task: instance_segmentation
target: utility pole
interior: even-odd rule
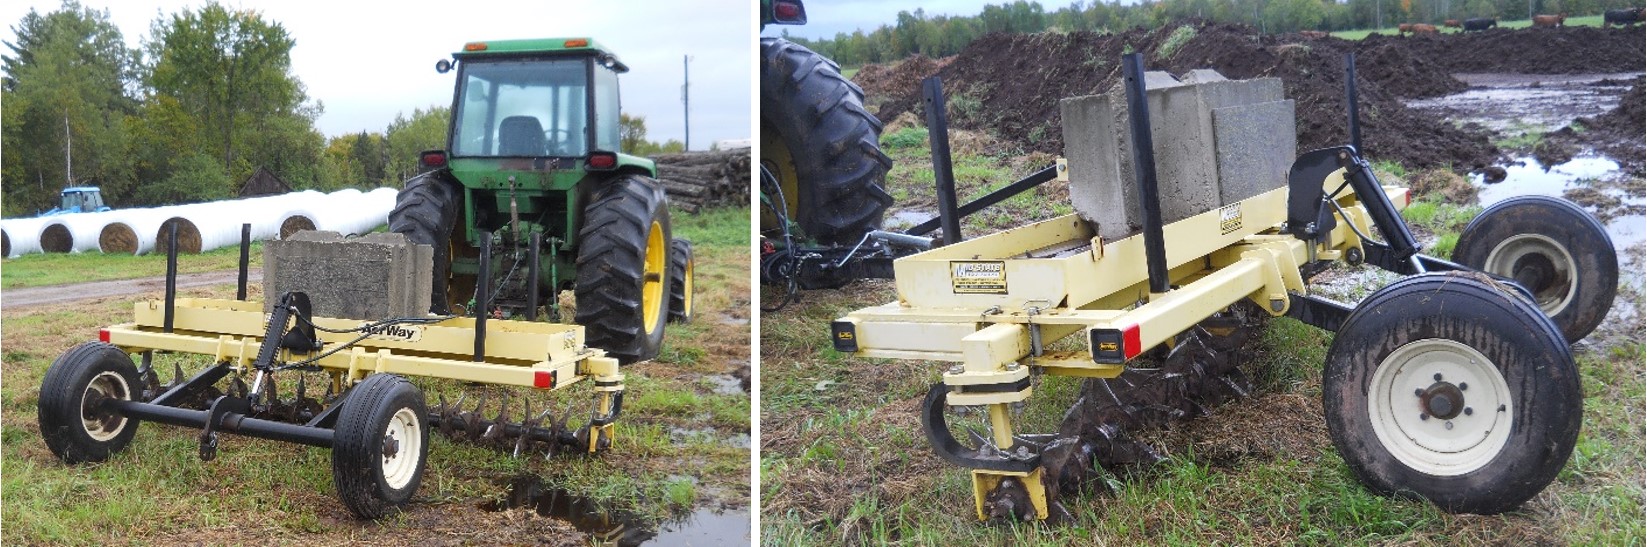
[[[66,147],[65,146],[66,160],[65,166],[66,174],[66,188],[74,186],[74,180],[72,176],[72,136],[70,129],[67,112],[64,117],[65,125]]]
[[[689,55],[683,55],[683,82],[682,89],[684,137],[683,147],[686,151],[690,151],[689,98]]]

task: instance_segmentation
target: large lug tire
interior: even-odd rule
[[[690,323],[693,317],[695,265],[690,242],[682,239],[673,239],[671,243],[670,268],[670,282],[669,321],[683,324]]]
[[[806,236],[826,245],[855,243],[865,232],[880,228],[883,212],[893,200],[881,185],[892,161],[879,149],[878,140],[882,124],[863,107],[863,90],[842,76],[836,64],[799,45],[777,38],[762,38],[761,47],[762,162],[776,175],[787,197],[790,219],[798,223]]]
[[[649,179],[636,175],[623,175],[601,184],[584,210],[584,225],[580,231],[575,285],[576,323],[585,327],[587,345],[605,350],[624,364],[650,359],[656,356],[662,343],[665,323],[669,313],[669,266],[670,228],[666,199],[660,187]]]
[[[1482,274],[1456,273],[1417,275],[1389,285],[1365,300],[1345,322],[1329,351],[1323,378],[1324,411],[1332,440],[1356,478],[1378,494],[1416,495],[1454,513],[1496,514],[1516,508],[1548,486],[1569,458],[1581,426],[1582,404],[1578,374],[1565,339],[1555,325],[1533,305],[1513,295]]]
[[[1491,206],[1468,224],[1459,237],[1452,256],[1454,261],[1489,273],[1517,280],[1532,293],[1538,307],[1551,317],[1570,344],[1583,339],[1604,320],[1615,298],[1618,279],[1617,254],[1603,225],[1580,207],[1565,200],[1544,196],[1524,196],[1506,200]]]
[[[439,171],[422,174],[408,180],[397,196],[395,206],[388,215],[390,232],[405,234],[412,243],[431,245],[433,249],[432,288],[430,312],[441,315],[449,314],[451,309],[448,287],[452,260],[451,240],[459,212],[459,189],[454,183],[444,180]]]
[[[101,401],[109,399],[134,400],[140,394],[142,387],[135,367],[129,355],[117,347],[106,343],[91,342],[76,346],[55,360],[47,372],[42,385],[37,406],[40,430],[49,449],[62,461],[72,464],[104,461],[124,448],[135,434],[140,421],[101,409]]]
[[[373,374],[355,386],[343,401],[336,423],[332,458],[335,489],[341,501],[358,518],[373,519],[392,514],[409,501],[420,485],[428,452],[430,429],[426,420],[428,414],[422,392],[404,378],[391,374]]]

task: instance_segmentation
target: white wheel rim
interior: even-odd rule
[[[393,489],[401,489],[407,486],[416,474],[420,463],[422,437],[420,433],[420,418],[409,408],[400,408],[391,418],[384,433],[385,449],[382,456],[382,469],[385,482]],[[386,448],[391,444],[395,446],[392,452]]]
[[[1435,476],[1454,476],[1472,472],[1488,464],[1507,445],[1512,427],[1512,412],[1509,386],[1493,363],[1473,348],[1452,340],[1432,338],[1410,342],[1398,348],[1380,363],[1373,375],[1368,396],[1369,412],[1373,429],[1382,446],[1402,463],[1415,470]],[[1418,392],[1435,389],[1443,384],[1458,387],[1462,396],[1461,407],[1451,419],[1430,414],[1439,405],[1426,407]]]
[[[1547,262],[1553,267],[1548,284],[1543,287],[1527,287],[1533,293],[1536,303],[1546,315],[1552,316],[1564,310],[1572,300],[1577,288],[1576,271],[1576,262],[1567,249],[1548,237],[1536,234],[1521,234],[1507,238],[1496,245],[1487,258],[1485,266],[1486,271],[1514,279],[1518,267],[1530,261]]]
[[[106,371],[100,373],[89,382],[81,397],[82,421],[83,429],[94,441],[105,442],[117,437],[126,427],[128,420],[125,416],[113,416],[118,419],[109,421],[110,414],[95,414],[92,407],[96,401],[106,398],[125,400],[131,400],[131,390],[124,377],[113,371]],[[98,396],[92,397],[95,392]]]

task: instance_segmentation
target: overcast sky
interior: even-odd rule
[[[649,140],[683,139],[683,55],[691,55],[691,148],[707,149],[714,140],[752,138],[753,47],[756,42],[753,0],[626,0],[582,1],[506,0],[377,2],[301,0],[273,2],[231,0],[219,2],[227,7],[254,9],[282,25],[296,42],[292,55],[292,72],[306,85],[309,96],[325,105],[317,128],[330,137],[363,131],[382,132],[397,114],[432,105],[450,105],[455,73],[436,74],[434,64],[471,40],[588,36],[611,48],[631,70],[620,78],[624,112],[645,116]],[[84,6],[107,11],[127,42],[136,48],[158,16],[204,5],[204,0],[81,0]],[[0,1],[1,40],[15,43],[14,27],[31,8],[43,14],[59,9],[58,1]]]
[[[855,30],[871,31],[880,26],[895,24],[897,12],[923,9],[926,16],[948,15],[974,16],[982,12],[984,5],[1010,4],[1013,0],[814,0],[802,2],[806,7],[808,23],[800,26],[782,25],[769,26],[762,34],[768,36],[776,36],[787,29],[789,35],[808,38],[833,38],[838,32],[850,34]],[[1041,0],[1042,8],[1049,13],[1069,3],[1061,0]],[[1131,0],[1122,2],[1130,4]]]

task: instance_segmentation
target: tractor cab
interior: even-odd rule
[[[59,206],[41,215],[46,216],[87,212],[99,212],[112,210],[104,202],[100,192],[100,188],[94,187],[72,187],[64,189],[61,193]]]

